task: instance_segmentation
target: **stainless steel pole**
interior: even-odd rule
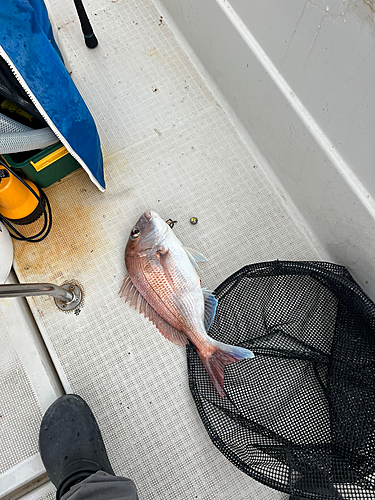
[[[6,284],[0,285],[0,298],[9,298],[20,297],[37,296],[48,295],[67,303],[72,301],[75,297],[74,293],[59,286],[52,284],[38,284]]]

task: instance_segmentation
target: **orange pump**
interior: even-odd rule
[[[42,213],[42,210],[38,200],[30,190],[8,170],[0,170],[0,173],[4,173],[0,178],[0,214],[11,222],[18,224],[28,224],[33,222],[39,218]],[[41,196],[40,191],[34,183],[28,180],[24,180],[33,190],[37,196]]]

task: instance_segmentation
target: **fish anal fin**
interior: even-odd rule
[[[177,330],[162,318],[150,305],[139,292],[128,275],[124,280],[119,293],[121,298],[125,298],[125,302],[130,302],[130,305],[152,322],[161,333],[166,338],[175,344],[182,346],[187,344],[187,338],[184,333]]]
[[[164,337],[173,343],[177,345],[182,346],[186,345],[187,341],[187,337],[184,333],[177,330],[167,322],[150,306],[149,307],[145,315],[156,327]]]

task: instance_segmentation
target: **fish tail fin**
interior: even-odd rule
[[[214,345],[216,347],[210,355],[205,356],[202,352],[198,350],[198,354],[215,388],[220,395],[220,396],[225,397],[224,384],[224,372],[225,366],[244,359],[253,358],[254,354],[250,350],[236,346],[224,344],[219,342],[215,342]]]

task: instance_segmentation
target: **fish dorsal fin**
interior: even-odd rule
[[[187,344],[187,337],[184,333],[177,330],[164,320],[148,303],[139,292],[128,275],[124,280],[119,293],[121,298],[124,298],[126,303],[127,302],[152,322],[162,334],[166,338],[175,344],[182,346]]]
[[[218,303],[213,291],[209,290],[205,288],[202,288],[204,299],[205,306],[204,315],[204,325],[207,332],[212,324],[216,311]]]
[[[206,262],[207,260],[207,258],[199,252],[186,246],[183,247],[189,258],[192,263],[197,270],[198,268],[198,267],[197,263],[202,262]]]

